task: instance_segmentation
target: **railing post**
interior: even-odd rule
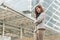
[[[21,40],[23,36],[22,29],[21,27],[21,32],[20,34]]]

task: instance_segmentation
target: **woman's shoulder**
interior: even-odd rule
[[[46,15],[45,12],[42,12],[40,16],[42,16]]]
[[[46,15],[44,12],[42,13],[41,14],[38,18],[43,17],[47,16]]]

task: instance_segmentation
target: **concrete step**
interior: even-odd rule
[[[50,37],[45,37],[44,40],[60,40],[60,36],[48,36]],[[33,37],[29,38],[28,37],[24,37],[21,39],[17,39],[20,40],[34,40],[34,38]]]

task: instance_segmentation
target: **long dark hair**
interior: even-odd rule
[[[35,7],[35,9],[36,19],[37,19],[39,15],[43,12],[44,12],[44,11],[41,5],[39,5]],[[41,11],[42,12],[38,13],[36,7],[37,9],[37,7],[41,9]]]

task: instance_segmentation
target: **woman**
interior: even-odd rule
[[[46,16],[43,9],[41,5],[37,5],[39,6],[36,6],[35,11],[36,17],[36,21],[34,22],[36,25],[34,32],[35,34],[34,35],[34,39],[37,40],[43,40],[44,35],[45,31],[44,23],[45,21],[45,16]]]

